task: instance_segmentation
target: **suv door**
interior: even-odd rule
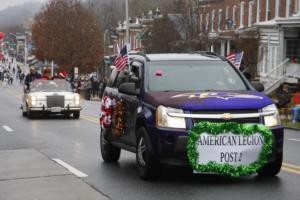
[[[126,94],[119,92],[120,86],[125,83],[130,83],[134,82],[139,91],[141,79],[141,71],[139,66],[132,65],[131,69],[129,71],[128,67],[122,71],[118,73],[115,69],[111,74],[111,78],[105,90],[103,97],[107,96],[114,101],[113,110],[111,129],[112,136],[112,140],[127,146],[135,147],[136,140],[135,135],[135,123],[137,115],[137,110],[139,103],[138,95],[132,95]],[[124,125],[124,129],[120,129],[120,125]],[[120,110],[120,107],[124,108]],[[124,113],[121,111],[124,110]]]
[[[126,109],[125,120],[125,124],[126,126],[125,131],[124,138],[128,144],[135,147],[136,143],[136,138],[135,131],[136,121],[138,113],[138,109],[140,105],[140,99],[139,99],[141,91],[142,76],[141,65],[139,62],[134,62],[131,64],[131,68],[127,78],[126,81],[130,83],[134,83],[136,87],[137,95],[132,95],[121,93],[119,90],[119,94],[121,98],[124,102]]]

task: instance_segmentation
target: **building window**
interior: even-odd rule
[[[203,14],[200,14],[200,31],[202,31],[203,25]]]
[[[235,4],[233,7],[233,18],[232,16],[233,24],[233,28],[235,28],[236,24],[236,17],[237,9]]]
[[[253,1],[250,1],[249,4],[248,21],[248,27],[251,27],[253,22]]]
[[[261,8],[261,0],[257,0],[257,8],[256,21],[257,23],[260,22],[260,18]]]
[[[240,27],[238,28],[243,28],[244,26],[243,22],[244,20],[244,3],[243,0],[240,4]]]
[[[290,14],[291,0],[286,0],[286,17],[289,17],[290,15]]]
[[[287,42],[286,45],[287,43],[286,50],[286,57],[292,59],[290,60],[296,59],[300,59],[300,39],[287,39],[286,42]]]
[[[222,9],[219,9],[218,16],[218,32],[221,32],[222,26]]]
[[[280,9],[279,11],[280,7],[280,0],[276,0],[275,5],[275,18],[279,17],[279,13]]]
[[[210,18],[209,14],[206,14],[206,22],[205,31],[208,32],[209,22],[209,18]]]
[[[214,28],[215,16],[215,10],[212,11],[211,22],[211,32],[214,32]]]
[[[271,15],[270,4],[270,0],[266,0],[266,16],[265,20],[267,21],[270,20]]]
[[[227,21],[229,18],[228,14],[229,16],[229,6],[226,6],[225,16],[226,23]],[[227,22],[226,24],[225,22],[225,28],[227,31],[228,27]]]

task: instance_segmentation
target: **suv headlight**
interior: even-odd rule
[[[159,106],[158,107],[156,113],[156,126],[159,127],[170,128],[174,128],[185,129],[186,127],[186,125],[185,118],[173,117],[169,116],[168,113],[183,113],[183,111],[184,110],[167,107],[161,105]]]
[[[273,112],[274,114],[266,116],[264,116],[264,121],[266,126],[270,127],[274,126],[281,125],[281,122],[279,113],[277,107],[273,104],[270,105],[265,107],[261,110],[265,113],[265,112],[269,112],[271,113]]]

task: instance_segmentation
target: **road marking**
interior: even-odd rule
[[[13,132],[14,130],[8,126],[6,125],[4,125],[2,126],[5,131],[9,132]]]
[[[88,175],[78,170],[66,163],[59,159],[51,159],[54,161],[64,167],[72,173],[76,175],[76,176],[81,178],[86,177],[88,177]]]
[[[288,168],[284,166],[283,166],[280,168],[284,171],[289,172],[300,175],[300,171],[289,168]]]
[[[86,115],[81,115],[81,118],[88,121],[95,123],[99,124],[97,123],[99,123],[99,119],[98,118]]]
[[[293,169],[300,170],[300,166],[298,166],[286,163],[281,164],[286,167],[293,168]]]
[[[300,142],[300,139],[290,138],[287,139],[290,141],[295,141]]]

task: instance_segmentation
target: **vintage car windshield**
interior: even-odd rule
[[[149,63],[148,74],[149,72],[149,78],[148,89],[151,91],[195,91],[218,90],[226,91],[233,90],[247,90],[247,87],[242,79],[238,73],[227,62],[221,61],[158,61]]]
[[[62,92],[66,91],[67,92],[72,92],[71,87],[70,83],[69,83],[65,80],[37,80],[31,83],[31,92],[49,92],[53,91]]]

